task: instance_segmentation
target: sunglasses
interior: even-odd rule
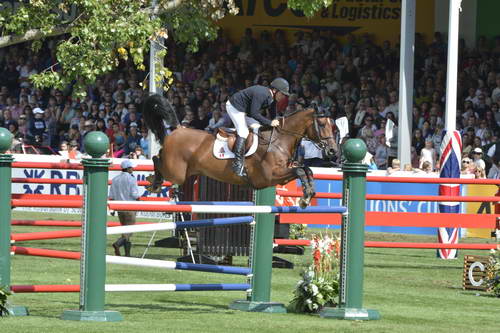
[[[471,162],[467,160],[463,160],[462,163],[464,164],[468,164]]]

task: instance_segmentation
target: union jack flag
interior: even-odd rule
[[[460,167],[462,144],[460,133],[455,130],[453,131],[447,131],[440,146],[441,153],[440,162],[440,178],[460,178]],[[438,237],[439,243],[450,244],[457,244],[459,237],[459,228],[448,228],[440,227],[438,230]],[[456,184],[440,184],[439,189],[439,195],[446,196],[460,196],[460,185]],[[439,207],[439,211],[442,213],[460,213],[460,202],[440,202]],[[453,259],[457,257],[457,249],[438,249],[437,254],[440,259]]]

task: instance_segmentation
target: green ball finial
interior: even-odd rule
[[[359,139],[349,139],[344,143],[343,148],[344,155],[348,163],[360,163],[364,158],[366,154],[367,150],[366,145],[363,140]]]
[[[5,128],[1,127],[0,128],[0,153],[4,153],[11,148],[13,136],[11,132]]]
[[[97,131],[92,131],[85,136],[84,143],[84,147],[86,152],[94,158],[99,158],[106,153],[109,147],[109,140],[107,136],[103,132]]]

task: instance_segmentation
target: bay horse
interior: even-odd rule
[[[164,179],[178,185],[182,185],[189,176],[196,175],[203,175],[225,183],[240,185],[248,185],[256,189],[261,189],[279,184],[283,185],[298,178],[302,181],[303,195],[299,203],[302,208],[307,207],[315,193],[311,169],[293,163],[296,151],[302,138],[306,138],[316,143],[324,152],[327,157],[331,157],[336,153],[337,149],[333,134],[332,123],[330,117],[314,108],[310,108],[292,113],[280,119],[280,126],[266,130],[261,127],[257,151],[253,154],[245,158],[247,177],[236,176],[231,167],[232,159],[217,159],[213,154],[215,135],[202,130],[180,127],[174,110],[165,98],[159,95],[151,95],[145,99],[142,114],[147,128],[151,130],[162,147],[158,156],[153,156],[154,168],[154,174],[146,179],[152,184],[146,189],[156,193],[161,191],[161,185]],[[177,127],[170,135],[166,135],[168,126]]]

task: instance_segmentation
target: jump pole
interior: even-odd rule
[[[362,305],[363,301],[364,247],[365,220],[366,174],[369,167],[361,162],[365,155],[367,150],[365,143],[359,139],[350,139],[342,147],[344,156],[347,161],[342,165],[343,177],[343,205],[347,207],[347,213],[343,214],[341,233],[341,252],[339,294],[339,306],[335,308],[326,307],[320,313],[321,317],[338,319],[355,320],[378,320],[380,316],[377,310],[364,309]]]
[[[235,301],[229,305],[230,309],[245,311],[275,313],[286,313],[286,309],[283,303],[270,302],[271,290],[272,266],[274,229],[275,214],[269,214],[257,213],[255,218],[256,223],[253,235],[251,254],[251,266],[253,273],[251,277],[251,282],[252,290],[246,300],[239,300]],[[276,194],[275,187],[269,187],[257,191],[256,196],[256,205],[261,205],[274,206]]]
[[[81,269],[80,274],[80,303],[79,310],[65,310],[62,315],[62,320],[114,322],[123,320],[122,315],[116,311],[104,311],[105,302],[106,254],[107,199],[108,169],[111,161],[99,157],[105,154],[109,146],[109,140],[103,132],[94,131],[86,135],[84,142],[85,150],[92,158],[84,159],[82,163],[84,168],[84,196],[82,242]]]
[[[11,282],[11,261],[10,256],[11,248],[10,244],[11,230],[11,189],[12,167],[12,163],[15,159],[9,154],[4,153],[11,148],[12,140],[12,134],[6,128],[0,127],[0,286],[10,290]],[[7,309],[10,315],[17,316],[24,316],[28,315],[28,311],[26,307],[22,306],[7,305]]]

